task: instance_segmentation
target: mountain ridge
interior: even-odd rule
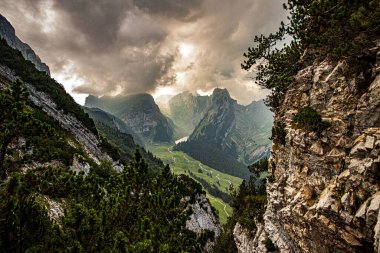
[[[108,97],[109,96],[98,97],[90,95],[86,98],[85,106],[90,107],[96,107],[114,115],[124,121],[143,141],[156,142],[172,142],[174,131],[173,127],[165,116],[161,112],[151,95],[146,93],[139,94],[136,94],[124,96]]]
[[[191,150],[193,155],[197,154],[194,149],[201,145],[213,150],[214,154],[218,150],[229,157],[228,159],[234,159],[242,164],[249,165],[260,159],[269,155],[269,149],[271,141],[269,140],[273,120],[273,116],[269,109],[265,106],[264,101],[254,101],[247,106],[239,105],[236,100],[232,99],[227,89],[216,88],[210,97],[211,102],[205,113],[186,142],[177,145],[177,149],[187,152]],[[196,159],[202,159],[199,153]],[[223,165],[218,165],[219,168]],[[241,165],[236,167],[242,167]]]
[[[23,42],[16,36],[14,27],[11,24],[5,17],[0,14],[0,38],[6,40],[7,44],[11,47],[20,51],[25,59],[30,61],[34,64],[37,69],[44,72],[48,75],[50,76],[50,70],[48,66],[44,63],[42,62],[40,58],[29,45]]]
[[[0,106],[2,110],[0,117],[1,162],[0,207],[0,252],[20,252],[39,251],[48,252],[73,250],[86,252],[113,251],[141,251],[158,252],[162,250],[173,252],[179,247],[187,251],[203,252],[211,248],[215,239],[220,233],[220,226],[215,214],[200,185],[185,175],[177,177],[172,175],[169,167],[152,173],[148,169],[148,165],[137,150],[132,161],[124,161],[116,156],[119,150],[99,135],[94,123],[70,95],[66,93],[61,85],[40,71],[18,51],[10,47],[5,41],[0,40]],[[146,240],[158,237],[158,240]]]

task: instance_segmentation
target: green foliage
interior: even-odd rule
[[[5,252],[23,252],[27,251],[62,252],[203,252],[204,246],[209,239],[213,239],[213,233],[204,233],[199,236],[185,228],[190,212],[186,211],[186,203],[180,200],[185,196],[191,196],[191,201],[195,201],[195,195],[201,191],[201,186],[186,176],[174,177],[168,167],[160,173],[147,173],[147,166],[137,150],[134,160],[120,173],[115,173],[109,163],[103,162],[98,168],[94,167],[85,178],[81,172],[78,176],[64,168],[40,168],[28,171],[24,174],[13,174],[5,185],[0,186],[0,251]],[[44,199],[59,203],[64,210],[64,215],[56,221],[52,221],[48,214],[49,204]]]
[[[248,48],[248,52],[243,55],[247,58],[242,65],[242,68],[248,70],[257,65],[256,80],[263,86],[273,91],[266,102],[275,110],[280,105],[286,90],[298,70],[318,57],[329,57],[333,59],[344,58],[353,63],[359,59],[361,55],[369,55],[368,49],[374,46],[374,40],[378,38],[380,30],[380,2],[373,0],[308,0],[304,1],[294,0],[288,0],[284,7],[290,13],[288,25],[282,22],[278,31],[267,36],[261,35],[254,38],[255,46]],[[287,38],[292,38],[292,42],[282,47],[278,43]]]
[[[268,252],[272,252],[276,250],[277,250],[275,246],[271,240],[270,238],[266,238],[263,242]]]
[[[314,131],[319,133],[329,126],[327,122],[322,121],[322,118],[320,114],[316,111],[310,107],[306,107],[299,109],[299,110],[295,116],[294,114],[293,121],[294,125],[298,128],[303,129],[309,131]]]
[[[286,132],[285,128],[286,124],[282,122],[275,122],[273,127],[272,128],[272,135],[270,139],[273,140],[274,143],[277,143],[283,145],[285,144]]]
[[[7,89],[0,92],[0,108],[2,112],[0,120],[0,143],[4,150],[1,160],[7,179],[0,183],[0,252],[202,252],[207,241],[214,239],[214,234],[208,231],[199,235],[186,229],[186,222],[191,212],[183,200],[184,196],[190,196],[190,202],[196,202],[196,195],[202,192],[202,187],[187,176],[174,177],[168,166],[159,173],[149,173],[149,167],[143,158],[148,153],[135,152],[134,158],[121,173],[116,173],[112,167],[112,161],[104,161],[97,166],[86,154],[71,134],[61,128],[59,124],[27,99],[27,93],[20,82],[16,82]],[[76,174],[68,169],[75,154],[91,165],[90,172],[86,175],[82,172]],[[55,164],[48,167],[30,168],[19,174],[19,169],[31,162]],[[104,148],[111,153],[120,154],[119,150],[107,144],[107,140],[103,139]],[[18,61],[16,56],[15,66],[28,68],[29,62]],[[25,143],[20,144],[20,137],[24,137]],[[7,53],[7,47],[0,54]],[[12,57],[0,59],[6,61]],[[52,93],[56,87],[52,87]]]
[[[229,218],[227,222],[223,227],[223,231],[219,237],[218,237],[214,246],[213,251],[215,253],[238,253],[238,249],[237,249],[233,233],[232,232],[236,224],[236,223],[235,219],[231,218]]]
[[[117,129],[111,127],[107,125],[95,120],[96,127],[102,139],[102,150],[107,153],[115,160],[119,160],[130,161],[133,157],[134,151],[138,148],[140,152],[152,171],[157,171],[163,168],[164,166],[163,162],[152,154],[152,153],[136,145],[132,136],[126,133],[121,132]]]
[[[201,178],[197,176],[193,173],[189,171],[188,174],[189,172],[190,177],[199,182],[208,192],[210,194],[215,197],[219,198],[228,204],[231,200],[231,199],[230,195],[221,191],[215,184],[211,184],[202,178]]]
[[[24,59],[22,55],[19,51],[8,46],[5,40],[1,39],[0,42],[0,64],[6,66],[15,71],[16,75],[21,78],[21,80],[34,86],[39,91],[45,92],[57,105],[58,109],[62,109],[65,113],[74,115],[79,120],[90,130],[96,134],[96,129],[94,123],[69,94],[67,94],[63,86],[59,84],[44,72],[37,70],[33,63]]]
[[[0,154],[0,172],[3,180],[9,172],[18,170],[21,165],[32,161],[39,162],[48,162],[52,160],[57,160],[66,165],[71,164],[73,156],[76,153],[86,157],[85,152],[80,148],[67,144],[70,141],[75,144],[76,142],[70,138],[68,133],[60,128],[59,124],[36,107],[27,99],[28,93],[21,82],[18,81],[11,84],[10,87],[0,93],[0,109],[2,113],[0,117],[0,145],[1,149]],[[21,147],[17,144],[22,136],[27,142]],[[18,155],[18,150],[22,150],[23,155]],[[18,145],[9,145],[12,143]]]
[[[265,181],[261,181],[259,178],[261,173],[268,170],[268,162],[265,158],[248,167],[253,174],[248,181],[244,180],[237,190],[231,189],[232,199],[231,205],[234,209],[232,215],[229,219],[220,237],[217,241],[214,252],[229,252],[237,252],[236,246],[227,244],[229,243],[233,243],[233,230],[236,223],[240,223],[244,227],[251,231],[256,229],[256,222],[263,222],[263,216],[267,202],[266,189]],[[228,249],[230,251],[226,251],[222,248]]]
[[[268,159],[264,158],[253,164],[248,167],[249,171],[257,178],[259,178],[260,174],[260,173],[268,171],[268,167],[269,163],[268,164]]]
[[[174,148],[174,150],[179,150],[184,152],[195,159],[210,167],[220,171],[237,177],[244,178],[249,178],[249,173],[244,165],[236,160],[235,158],[203,142],[193,141],[188,141],[177,144]]]

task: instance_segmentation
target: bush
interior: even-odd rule
[[[273,243],[270,238],[268,238],[263,241],[263,242],[268,252],[271,252],[276,250],[276,248],[274,244]]]
[[[272,91],[266,102],[274,111],[281,105],[284,95],[288,87],[293,81],[294,75],[301,69],[310,64],[317,58],[329,58],[335,60],[344,58],[348,61],[351,67],[360,65],[358,59],[362,56],[368,56],[375,57],[375,53],[370,52],[369,49],[375,46],[375,40],[379,38],[380,28],[380,1],[370,0],[352,0],[348,1],[326,0],[321,1],[311,0],[288,0],[284,7],[290,15],[286,24],[282,21],[277,32],[266,35],[255,36],[254,46],[249,48],[244,55],[246,58],[241,67],[246,70],[257,69],[255,78],[260,85]],[[279,44],[288,38],[293,38],[290,44],[285,45],[281,48]]]
[[[59,84],[44,72],[37,70],[33,63],[24,59],[21,52],[8,46],[7,42],[0,38],[0,64],[6,66],[14,71],[18,77],[20,77],[22,81],[30,84],[38,91],[46,93],[56,104],[58,108],[62,110],[67,114],[73,114],[80,122],[96,135],[97,133],[94,123],[89,117],[67,92],[65,90],[63,86]]]
[[[270,139],[273,140],[274,143],[277,143],[283,145],[285,144],[285,140],[286,134],[285,128],[286,124],[281,122],[275,122],[274,126],[272,128],[272,135]]]
[[[293,122],[295,127],[308,131],[313,131],[319,133],[323,131],[324,129],[328,127],[328,123],[322,121],[322,118],[320,114],[316,111],[310,107],[303,107],[305,108],[301,108],[293,118]]]

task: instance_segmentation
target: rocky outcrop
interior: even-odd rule
[[[76,173],[83,171],[85,176],[86,175],[90,172],[90,165],[86,162],[84,158],[79,155],[75,154],[73,160],[72,164],[70,167],[70,169]]]
[[[268,205],[264,216],[266,233],[281,252],[379,252],[380,226],[379,214],[380,202],[380,78],[378,68],[374,67],[371,76],[363,78],[364,74],[354,75],[350,74],[350,67],[345,61],[335,62],[325,60],[314,64],[300,71],[286,93],[285,98],[275,117],[275,122],[284,122],[286,131],[285,144],[276,143],[271,147],[270,172],[275,180],[267,183]],[[292,122],[294,114],[300,109],[309,106],[321,114],[323,121],[328,122],[328,127],[320,133],[312,132],[295,128]]]
[[[194,203],[188,206],[192,209],[192,213],[189,220],[186,223],[186,227],[193,232],[200,233],[206,230],[214,232],[216,238],[220,235],[221,230],[218,219],[213,212],[211,206],[206,197],[205,194],[198,194]],[[191,197],[186,197],[189,198],[184,201],[189,201]]]
[[[9,46],[20,51],[23,56],[26,60],[28,60],[34,64],[37,69],[44,72],[48,75],[50,75],[50,71],[48,66],[44,63],[43,63],[39,57],[29,45],[23,42],[16,36],[15,31],[15,30],[8,20],[0,14],[0,38],[5,40]]]
[[[96,163],[100,163],[101,160],[105,159],[112,160],[109,156],[101,151],[100,146],[100,141],[97,136],[85,127],[77,118],[70,114],[66,114],[61,110],[59,110],[54,102],[50,98],[47,94],[38,91],[31,85],[25,82],[25,85],[29,92],[31,101],[37,106],[39,107],[46,113],[53,118],[58,121],[62,128],[68,130],[83,147],[91,159],[92,158]],[[3,83],[9,83],[9,81],[14,81],[18,78],[13,74],[15,73],[8,68],[0,65],[0,76],[4,79],[8,79],[8,81]]]
[[[256,226],[256,230],[252,231],[250,231],[242,226],[240,223],[236,223],[233,232],[235,243],[239,253],[247,253],[264,252],[268,252],[267,248],[264,243],[267,239],[268,237],[265,231],[263,224],[257,224]]]
[[[183,201],[189,202],[188,208],[192,209],[192,214],[190,215],[190,219],[186,221],[186,228],[198,234],[206,231],[210,231],[214,233],[215,238],[219,237],[220,233],[221,233],[221,229],[218,218],[212,210],[210,203],[207,199],[205,194],[198,194],[195,196],[195,200],[191,205],[190,201],[191,197],[184,197]],[[206,245],[206,251],[211,252],[213,246],[213,242],[209,241]]]

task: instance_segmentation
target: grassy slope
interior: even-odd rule
[[[158,145],[151,145],[146,148],[162,160],[165,164],[169,164],[171,168],[175,174],[188,174],[187,170],[188,171],[205,180],[212,185],[213,184],[217,186],[222,192],[228,193],[228,189],[231,181],[235,189],[239,186],[242,181],[242,179],[220,172],[200,163],[200,162],[192,158],[183,152],[179,151],[172,151],[172,145],[168,144],[162,144]],[[227,204],[220,199],[214,197],[207,192],[210,203],[217,209],[221,223],[224,224],[227,219],[227,213],[229,217],[232,213],[232,208]],[[204,172],[200,173],[200,168]]]

